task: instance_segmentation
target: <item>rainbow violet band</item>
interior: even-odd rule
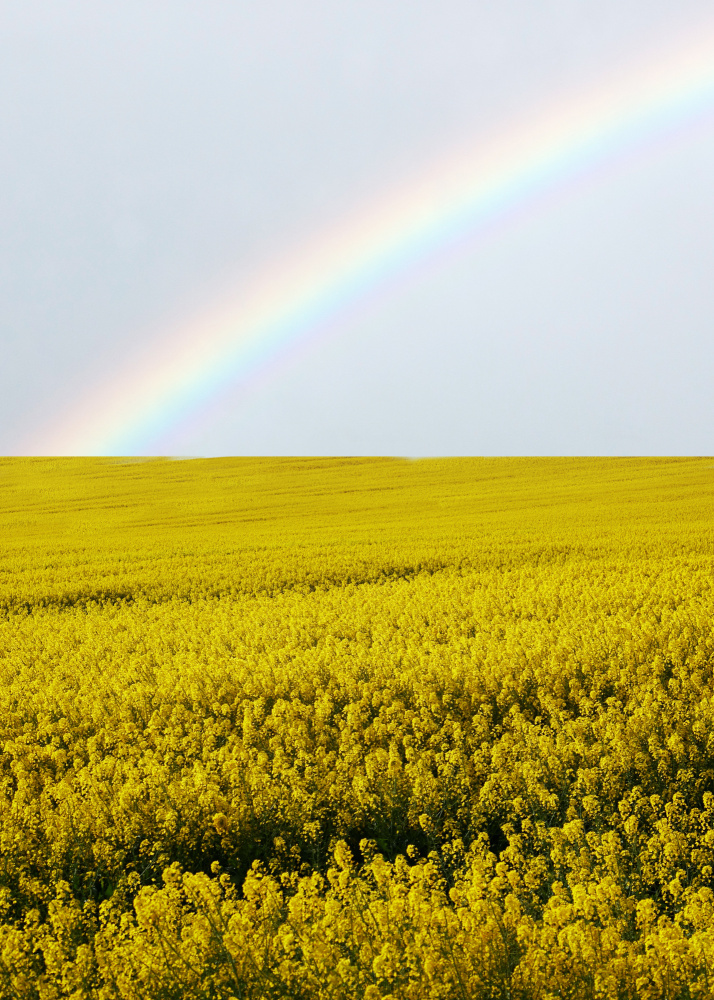
[[[655,156],[659,141],[714,112],[714,29],[647,64],[636,67],[472,147],[441,161],[414,183],[408,184],[304,245],[291,257],[275,262],[229,302],[182,329],[157,337],[119,373],[91,391],[30,443],[25,454],[125,455],[157,453],[176,427],[190,425],[225,389],[256,379],[301,344],[344,323],[356,309],[389,292],[464,243],[490,237],[502,223],[525,217],[534,206],[635,151]]]

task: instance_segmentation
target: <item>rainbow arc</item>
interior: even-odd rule
[[[156,453],[173,429],[200,413],[227,388],[261,376],[284,355],[327,328],[339,328],[351,311],[394,287],[464,241],[486,239],[562,189],[633,152],[655,149],[660,138],[675,135],[687,122],[705,119],[714,112],[714,29],[659,58],[613,78],[491,138],[435,164],[419,178],[330,230],[317,235],[293,257],[274,262],[252,285],[187,328],[156,339],[141,356],[105,384],[98,386],[30,445],[34,454],[121,455]]]

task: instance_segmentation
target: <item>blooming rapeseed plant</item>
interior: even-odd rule
[[[705,460],[294,460],[116,463],[96,460],[0,461],[0,997],[25,1000],[161,1000],[169,998],[395,1000],[714,998],[714,468]]]

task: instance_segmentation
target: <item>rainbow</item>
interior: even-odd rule
[[[257,379],[299,345],[344,323],[354,310],[390,291],[452,249],[497,231],[502,222],[519,218],[583,177],[597,176],[604,166],[655,148],[691,122],[705,120],[714,112],[714,30],[709,29],[653,59],[503,131],[432,166],[417,181],[401,187],[269,267],[232,300],[179,330],[153,339],[144,352],[104,384],[98,385],[30,443],[26,454],[133,455],[157,453],[178,427],[198,418],[225,389]]]

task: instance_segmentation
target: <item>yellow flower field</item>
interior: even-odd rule
[[[383,459],[134,461],[7,459],[0,462],[0,998],[287,1000],[517,1000],[714,997],[714,459],[457,459],[413,462]]]

